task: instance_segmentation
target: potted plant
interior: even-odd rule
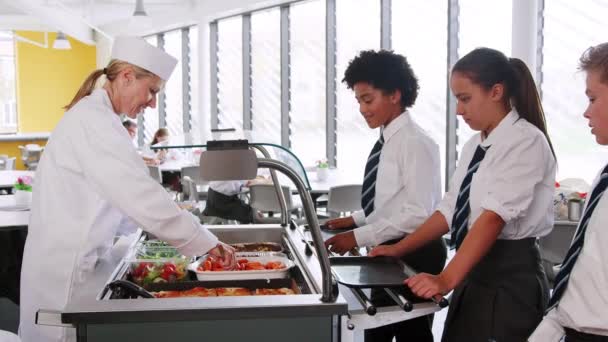
[[[319,181],[323,181],[327,180],[329,173],[329,165],[327,160],[326,159],[316,160],[316,170],[317,180]]]
[[[14,195],[15,201],[16,206],[28,206],[28,208],[31,203],[32,197],[32,189],[33,181],[32,177],[28,176],[23,176],[18,178],[14,186],[15,191]]]

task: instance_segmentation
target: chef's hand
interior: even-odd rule
[[[327,221],[325,224],[329,230],[335,229],[339,229],[350,228],[355,226],[355,222],[352,216],[347,216],[349,217],[338,218]]]
[[[338,254],[342,255],[354,248],[357,247],[357,244],[353,230],[348,232],[341,233],[332,237],[325,241],[325,246],[331,251]]]
[[[382,245],[375,247],[370,251],[369,256],[374,257],[379,256],[383,256],[400,257],[403,255],[397,247],[397,243],[393,245]]]
[[[226,270],[232,270],[236,268],[237,263],[235,255],[235,249],[229,245],[219,242],[215,247],[208,251],[208,254],[214,258],[214,260],[218,261],[222,267]]]
[[[424,298],[429,299],[436,295],[444,295],[453,289],[449,288],[447,280],[443,279],[442,275],[433,275],[425,273],[420,273],[405,280],[404,284],[408,286],[414,294],[420,297]]]

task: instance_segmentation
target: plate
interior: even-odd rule
[[[282,269],[274,270],[244,270],[222,271],[199,271],[198,268],[200,264],[204,262],[207,258],[202,258],[191,264],[187,267],[190,271],[195,272],[198,280],[236,280],[259,279],[276,279],[287,278],[290,269],[295,265],[293,261],[283,256],[271,255],[265,256],[247,256],[246,258],[251,261],[256,261],[264,264],[273,261],[281,261],[286,267]],[[244,257],[244,255],[237,255],[237,259],[240,257]]]

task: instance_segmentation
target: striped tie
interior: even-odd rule
[[[549,300],[547,312],[557,306],[567,287],[570,274],[583,247],[585,234],[591,217],[602,195],[608,186],[608,166],[606,166],[602,172],[599,181],[593,190],[591,196],[588,200],[588,204],[579,223],[578,227],[573,239],[570,247],[565,257],[561,267],[555,279],[553,293],[551,299]]]
[[[469,165],[467,173],[462,182],[458,196],[452,221],[452,232],[450,242],[450,247],[458,249],[462,243],[468,231],[468,223],[470,214],[469,195],[471,182],[474,174],[478,169],[482,160],[485,156],[486,151],[490,146],[485,148],[480,145],[479,144]]]
[[[362,187],[361,204],[366,217],[369,216],[374,209],[375,187],[377,176],[377,172],[381,151],[384,143],[384,139],[381,133],[380,139],[375,144],[371,151],[366,164],[364,180]]]

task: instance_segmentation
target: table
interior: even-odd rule
[[[182,158],[180,159],[173,159],[167,160],[159,165],[160,170],[164,172],[180,172],[183,167],[195,166],[199,166],[186,158]]]
[[[3,231],[24,228],[28,226],[30,215],[30,210],[21,211],[17,211],[3,210],[2,208],[14,205],[14,195],[5,195],[0,197],[0,231]]]
[[[360,175],[356,172],[345,172],[344,170],[335,168],[330,168],[329,170],[327,179],[323,180],[318,180],[316,170],[312,171],[307,171],[307,175],[311,188],[311,194],[316,194],[320,195],[329,193],[329,189],[335,186],[355,184],[361,184],[363,175]]]

